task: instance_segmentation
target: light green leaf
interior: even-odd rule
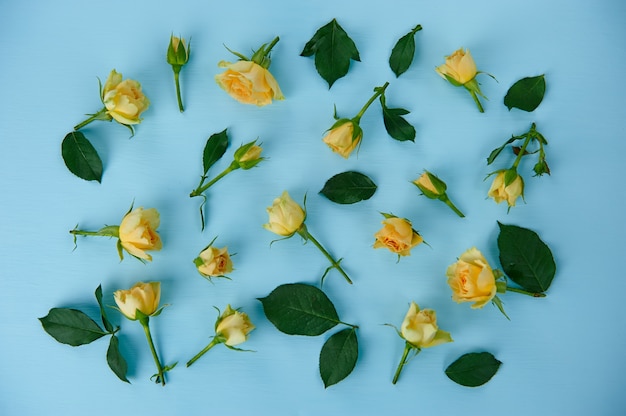
[[[325,343],[320,353],[319,362],[319,366],[320,374],[326,388],[341,381],[349,375],[353,370],[356,364],[358,357],[358,342],[355,328],[347,328],[332,335]]]
[[[500,230],[497,241],[498,245],[500,262],[506,275],[513,281],[528,291],[535,293],[543,293],[549,288],[556,272],[556,265],[551,251],[535,232],[528,229],[512,225],[498,223]]]
[[[88,344],[107,334],[94,321],[81,311],[75,309],[61,308],[52,308],[46,317],[39,318],[45,331],[59,342],[74,346]]]
[[[422,29],[422,25],[417,25],[412,31],[400,38],[393,48],[389,60],[389,65],[397,78],[409,68],[414,58],[415,50],[415,42],[414,37],[416,33]]]
[[[469,387],[476,387],[487,383],[496,373],[502,363],[498,360],[489,352],[483,352],[479,353],[472,353],[464,354],[446,368],[445,373],[450,379],[458,384]]]
[[[106,356],[108,365],[111,369],[116,375],[119,379],[125,382],[130,383],[126,376],[127,370],[127,363],[119,350],[119,343],[118,338],[112,334]]]
[[[109,333],[113,333],[114,329],[112,325],[109,321],[106,315],[105,309],[102,302],[102,289],[100,284],[95,291],[95,296],[99,305],[100,309],[101,317],[103,324],[105,328]]]
[[[504,103],[510,111],[514,107],[524,111],[531,112],[535,110],[542,101],[545,93],[546,84],[544,75],[539,75],[539,76],[523,78],[512,85],[504,98]]]
[[[348,171],[332,176],[325,184],[320,193],[333,202],[341,204],[351,204],[371,198],[375,192],[377,188],[376,184],[367,176],[358,172],[352,171]]]
[[[310,57],[315,53],[315,65],[318,72],[323,79],[326,80],[330,88],[336,80],[346,75],[348,72],[350,64],[350,60],[360,61],[359,53],[353,41],[335,19],[329,22],[329,23],[317,30],[313,37],[307,42],[300,56]]]
[[[279,331],[292,335],[298,335],[315,336],[320,335],[340,323],[335,307],[325,294],[318,288],[305,284],[285,284],[277,287],[266,298],[259,298],[263,306],[265,315]]]
[[[96,150],[87,139],[82,132],[74,131],[66,135],[62,142],[62,157],[68,169],[75,175],[82,179],[89,181],[95,180],[101,183],[103,168],[102,162]]]
[[[211,135],[207,141],[203,153],[203,160],[204,174],[206,175],[211,166],[221,158],[224,154],[228,146],[229,141],[227,135],[227,131],[226,129],[221,132]]]

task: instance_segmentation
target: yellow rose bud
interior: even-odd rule
[[[446,184],[438,178],[438,177],[427,171],[425,171],[420,177],[413,182],[422,192],[426,196],[432,199],[436,199],[444,195],[447,188]]]
[[[220,249],[210,246],[209,246],[199,254],[199,255],[194,261],[200,274],[206,277],[214,277],[223,276],[233,271],[233,265],[226,246]]]
[[[261,162],[264,158],[261,157],[262,147],[255,144],[256,140],[254,141],[243,145],[235,151],[234,155],[234,159],[237,163],[239,167],[245,170],[250,169],[254,167]]]
[[[453,341],[449,333],[438,329],[436,313],[433,309],[426,309],[420,310],[418,305],[414,302],[412,302],[401,326],[400,332],[402,337],[413,346],[417,348],[427,348]]]
[[[125,125],[139,124],[142,120],[140,117],[141,113],[147,109],[150,103],[148,99],[143,93],[139,82],[130,79],[122,80],[122,74],[118,73],[114,70],[112,70],[102,90],[102,100],[106,109],[106,113],[118,122]]]
[[[461,47],[451,55],[447,56],[444,64],[436,68],[436,72],[445,79],[456,82],[461,85],[463,85],[474,79],[477,73],[477,68],[469,50],[464,51]]]
[[[149,283],[138,282],[128,290],[118,290],[114,292],[114,299],[120,311],[130,320],[137,320],[136,311],[138,310],[146,316],[151,316],[157,311],[160,299],[160,282],[147,282]]]
[[[513,170],[507,170],[505,171],[501,171],[497,173],[491,186],[488,192],[488,196],[494,199],[497,204],[501,203],[503,201],[507,201],[509,207],[515,206],[516,201],[518,197],[523,196],[524,184],[522,177]]]
[[[171,35],[170,44],[167,53],[167,62],[171,65],[175,65],[180,66],[184,65],[188,62],[189,58],[189,50],[186,45],[185,39],[179,38]]]
[[[152,250],[159,251],[162,247],[162,243],[160,237],[156,231],[160,224],[160,219],[158,211],[154,208],[146,209],[139,207],[126,214],[119,227],[119,239],[122,247],[132,255],[138,258],[151,261],[152,257],[145,252]]]
[[[216,336],[225,338],[224,343],[229,346],[234,346],[242,343],[246,341],[249,333],[256,327],[251,322],[247,314],[233,309],[228,305],[226,309],[220,317],[216,325]]]
[[[289,195],[285,190],[279,198],[274,199],[272,206],[267,208],[267,212],[269,216],[269,222],[263,225],[264,228],[276,234],[283,236],[292,236],[302,225],[305,218],[305,212]]]
[[[226,71],[221,74],[216,75],[215,79],[218,85],[228,93],[232,97],[238,101],[245,104],[255,104],[258,106],[264,106],[272,103],[272,99],[281,101],[284,97],[277,82],[271,73],[267,69],[252,61],[241,60],[234,63],[222,61],[217,66],[226,68]]]
[[[345,158],[348,158],[352,152],[358,145],[362,138],[362,132],[359,126],[350,120],[346,120],[342,123],[336,123],[329,131],[322,141],[327,144],[331,149],[331,150]]]
[[[411,223],[403,218],[391,217],[381,221],[385,225],[374,235],[376,239],[373,248],[386,248],[400,256],[406,256],[410,255],[410,250],[417,245],[423,242],[423,238],[413,229]]]
[[[453,292],[452,299],[458,303],[465,302],[474,302],[471,308],[481,308],[495,297],[497,289],[496,284],[496,279],[493,271],[485,258],[480,251],[475,248],[471,248],[462,254],[456,263],[449,266],[446,272],[447,278],[447,282]]]
[[[239,162],[243,162],[254,161],[260,158],[261,152],[262,154],[262,148],[259,146],[255,145],[251,147],[250,147],[239,160]]]

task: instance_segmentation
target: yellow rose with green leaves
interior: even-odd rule
[[[362,138],[362,131],[359,125],[351,120],[343,119],[334,124],[323,139],[323,142],[329,146],[331,150],[347,159],[359,144]]]

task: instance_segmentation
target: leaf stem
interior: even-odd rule
[[[195,197],[201,194],[218,181],[229,173],[239,168],[239,166],[234,160],[228,167],[209,182],[203,185],[203,183],[206,178],[207,177],[203,176],[199,185],[195,190],[190,193],[190,197]]]
[[[174,75],[176,90],[177,98],[179,109],[181,113],[184,112],[184,109],[181,96],[181,91],[180,87],[179,76],[180,68],[176,69],[175,67],[174,71]]]
[[[542,293],[532,292],[521,289],[511,287],[507,287],[506,290],[507,291],[513,292],[526,295],[529,296],[539,298],[546,297],[546,293]]]
[[[534,123],[529,132],[528,132],[524,135],[521,136],[525,136],[525,140],[512,166],[512,169],[516,169],[521,161],[521,159],[524,155],[526,153],[526,149],[530,142],[533,138],[534,127]]]
[[[154,345],[149,326],[149,318],[145,316],[145,319],[140,319],[139,321],[143,328],[157,369],[157,377],[156,382],[158,383],[160,382],[165,387],[165,378],[163,368],[161,364]]]
[[[191,359],[187,362],[186,366],[189,367],[203,355],[216,345],[220,344],[221,343],[217,338],[213,338],[213,340],[202,350]]]
[[[305,241],[309,240],[321,251],[331,264],[331,268],[334,268],[338,270],[349,284],[353,283],[352,281],[340,265],[340,261],[335,260],[328,252],[310,233],[306,227],[307,226],[303,223],[301,227],[297,231],[298,235],[299,233]]]
[[[399,378],[401,372],[406,363],[408,362],[409,358],[408,356],[412,349],[415,349],[408,341],[405,343],[405,347],[400,361],[393,378],[392,383],[392,384],[396,384]],[[420,350],[416,349],[417,350],[416,354],[420,352]]]
[[[440,198],[443,202],[455,212],[458,216],[462,218],[466,216],[451,202],[452,201],[448,198],[447,194],[443,194]]]
[[[112,117],[106,113],[107,111],[106,107],[103,107],[101,110],[94,114],[90,115],[90,117],[75,126],[74,129],[76,131],[86,126],[95,120],[110,121],[112,120]]]
[[[384,93],[386,89],[390,82],[386,82],[382,87],[378,87],[374,88],[375,93],[368,101],[354,118],[353,120],[358,123],[365,112],[369,107],[375,100],[378,97]]]

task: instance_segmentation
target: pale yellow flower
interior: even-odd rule
[[[214,277],[223,276],[233,271],[233,264],[227,249],[227,246],[219,249],[211,246],[209,246],[199,254],[195,261],[194,261],[200,274],[206,277]]]
[[[216,83],[232,97],[238,101],[245,104],[254,104],[258,106],[264,106],[272,103],[272,100],[282,100],[284,97],[277,82],[271,73],[267,69],[252,61],[241,60],[233,63],[222,61],[217,65],[226,69],[224,72],[215,76]]]
[[[301,227],[305,219],[306,214],[300,205],[295,202],[285,190],[279,198],[274,199],[272,206],[267,208],[267,212],[269,216],[269,222],[263,225],[264,228],[280,236],[291,236]]]
[[[106,113],[118,122],[125,125],[137,124],[141,122],[140,114],[147,109],[150,103],[149,99],[143,94],[140,83],[132,79],[122,80],[122,74],[112,70],[102,89],[102,100],[106,109]]]
[[[373,248],[386,248],[400,256],[406,256],[410,255],[410,250],[414,247],[423,242],[423,238],[413,229],[411,223],[404,219],[396,217],[390,217],[381,222],[385,225],[374,235],[376,239]]]
[[[437,323],[436,312],[431,309],[426,309],[420,310],[418,305],[414,302],[412,302],[401,326],[400,332],[402,337],[413,346],[417,348],[427,348],[453,341],[448,332],[439,330]]]
[[[437,73],[445,79],[452,80],[458,84],[463,85],[474,79],[477,74],[477,67],[468,49],[464,51],[462,47],[449,56],[446,56],[445,63],[436,68]]]
[[[494,272],[481,252],[475,248],[471,248],[462,254],[456,263],[449,266],[446,272],[448,284],[452,290],[452,299],[458,303],[465,302],[474,302],[471,308],[481,308],[494,298],[497,290]]]
[[[255,327],[251,322],[247,314],[233,309],[228,305],[226,309],[219,318],[216,327],[216,337],[223,337],[225,345],[233,346],[246,342],[248,335]]]
[[[359,126],[350,120],[346,120],[342,123],[339,123],[332,127],[322,141],[329,146],[331,150],[345,158],[348,158],[352,152],[358,145],[362,138],[362,132]],[[355,128],[358,130],[355,136]]]
[[[145,315],[149,316],[155,313],[158,308],[160,300],[160,282],[147,282],[149,283],[138,282],[128,290],[118,290],[114,292],[114,299],[120,311],[130,320],[137,320],[136,311],[138,310]]]
[[[521,196],[523,197],[524,185],[523,179],[520,175],[513,171],[499,171],[496,175],[492,184],[488,192],[488,196],[494,199],[497,204],[501,203],[502,201],[506,201],[509,207],[515,206],[517,198]],[[507,178],[507,172],[511,176],[515,179]],[[511,183],[506,184],[507,180],[508,179]]]
[[[122,247],[132,255],[138,258],[150,261],[153,257],[145,252],[153,250],[157,251],[162,248],[162,243],[160,237],[156,231],[160,224],[160,217],[158,212],[155,208],[145,209],[139,207],[126,214],[119,227],[119,237]]]

